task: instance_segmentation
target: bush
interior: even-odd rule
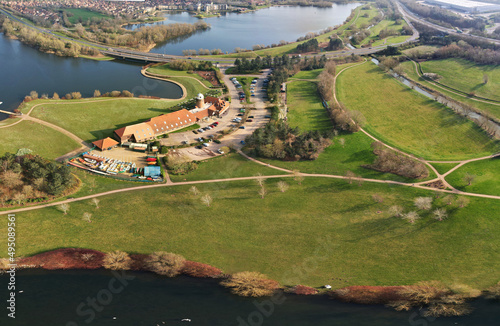
[[[228,279],[225,280],[220,284],[226,287],[230,288],[232,293],[242,296],[255,297],[267,296],[271,296],[280,286],[278,282],[273,280],[267,279],[264,275],[257,272],[250,272],[246,271],[231,275]]]
[[[184,257],[173,253],[161,252],[153,252],[146,260],[146,265],[149,270],[161,275],[172,277],[178,275],[181,271],[184,265],[185,259]]]
[[[184,266],[182,269],[182,273],[192,277],[205,278],[214,278],[219,277],[223,274],[221,270],[217,268],[210,265],[197,262],[189,261],[185,261]]]
[[[111,252],[106,254],[103,260],[103,267],[107,269],[116,270],[129,270],[132,262],[131,258],[130,258],[128,253],[121,251],[114,251],[116,252]]]
[[[290,289],[290,292],[299,295],[314,295],[318,293],[318,290],[312,287],[310,287],[302,285],[296,285]]]
[[[160,149],[160,154],[168,154],[168,147],[166,146],[161,146]]]
[[[398,293],[404,288],[400,286],[351,286],[349,287],[335,290],[330,294],[334,297],[344,302],[356,303],[361,304],[386,304],[392,302],[397,301],[402,299],[402,295]]]

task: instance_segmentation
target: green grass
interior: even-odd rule
[[[29,121],[23,121],[8,128],[0,128],[0,156],[6,152],[15,153],[21,148],[26,148],[30,149],[36,154],[48,159],[54,159],[80,147],[80,144],[70,138],[51,128]]]
[[[429,159],[438,160],[453,160],[484,156],[498,151],[498,143],[493,141],[478,127],[471,122],[455,114],[449,109],[425,97],[405,86],[392,77],[386,74],[373,63],[369,62],[347,70],[338,77],[337,84],[337,93],[339,98],[350,110],[357,110],[363,113],[367,120],[366,130],[381,140],[407,152]]]
[[[377,41],[372,44],[372,46],[386,45],[390,45],[404,42],[405,41],[412,36],[408,35],[402,35],[400,36],[392,36],[382,40]]]
[[[155,66],[147,69],[147,71],[151,73],[156,74],[162,75],[170,77],[189,77],[194,78],[198,80],[203,83],[206,87],[211,87],[212,85],[211,83],[197,74],[193,73],[189,73],[186,71],[182,71],[174,70],[169,68],[169,64],[163,64],[165,65]]]
[[[206,180],[253,176],[260,174],[265,175],[276,175],[285,174],[287,173],[255,163],[236,153],[231,153],[229,154],[202,161],[198,163],[198,169],[186,175],[170,175],[170,177],[173,182],[177,182],[199,180]]]
[[[319,75],[324,70],[322,69],[313,69],[315,70],[304,71],[300,71],[296,74],[290,78],[290,80],[297,79],[317,79]]]
[[[400,181],[401,182],[415,182],[416,180],[410,179],[387,173],[383,173],[361,167],[373,163],[376,157],[372,150],[371,145],[373,140],[361,132],[356,133],[341,135],[335,138],[332,145],[326,148],[324,152],[319,155],[318,159],[311,161],[305,161],[287,162],[279,160],[263,159],[258,159],[272,165],[292,170],[298,170],[303,173],[343,175],[348,171],[354,172],[357,175],[366,178]],[[436,176],[431,170],[428,179],[432,179]],[[340,138],[345,140],[344,146],[341,145]]]
[[[469,61],[461,59],[446,59],[444,60],[430,60],[421,63],[423,72],[436,73],[443,77],[438,81],[441,83],[467,93],[474,92],[476,95],[496,100],[500,100],[500,65],[478,65]],[[482,83],[484,74],[488,75],[489,79],[487,84]]]
[[[443,174],[445,173],[457,165],[459,164],[457,163],[432,163],[431,165],[439,172],[437,173]]]
[[[254,181],[217,183],[196,185],[202,193],[209,193],[214,199],[211,208],[201,205],[200,200],[188,191],[189,186],[166,187],[101,197],[100,208],[96,210],[90,201],[72,203],[68,215],[64,215],[54,207],[17,214],[17,256],[26,256],[52,249],[64,247],[80,247],[106,251],[121,250],[137,253],[150,253],[154,251],[167,251],[182,254],[188,259],[214,265],[229,273],[247,270],[261,272],[286,284],[302,284],[314,286],[330,284],[335,288],[353,285],[404,285],[426,280],[440,280],[446,283],[463,283],[479,288],[485,288],[497,282],[500,265],[496,249],[500,246],[500,220],[494,217],[500,209],[500,201],[472,198],[469,207],[451,211],[449,219],[439,223],[427,216],[413,225],[386,213],[390,205],[398,204],[412,210],[414,197],[435,193],[407,187],[367,184],[361,187],[337,180],[308,178],[299,186],[290,178],[285,179],[292,187],[285,193],[279,192],[275,184],[278,180],[267,180],[268,195],[262,200],[257,193],[259,186]],[[82,220],[83,211],[93,213],[92,224]],[[377,203],[371,198],[374,193],[383,197],[383,203]],[[7,223],[1,223],[0,232],[5,234]],[[7,250],[3,246],[0,255],[6,257]]]
[[[496,105],[473,100],[472,98],[462,96],[452,93],[445,88],[441,88],[434,85],[430,83],[426,80],[418,76],[415,70],[415,67],[413,63],[409,61],[401,63],[405,73],[408,77],[424,85],[456,100],[460,102],[466,103],[478,109],[488,113],[497,118],[500,119],[500,105]]]
[[[446,179],[451,185],[460,190],[469,192],[494,195],[500,196],[500,158],[494,158],[492,159],[484,160],[468,163],[456,170],[446,177]],[[469,187],[463,177],[468,173],[476,177]]]
[[[193,124],[193,125],[177,130],[171,133],[178,133],[182,132],[189,131],[201,128],[199,124]]]
[[[94,18],[92,17],[101,18],[110,18],[112,17],[101,13],[85,9],[75,8],[66,8],[62,11],[64,11],[68,13],[68,20],[73,24],[75,24],[79,22],[79,18],[81,18],[83,22],[85,22],[89,19]],[[73,16],[70,15],[72,14]]]
[[[326,110],[323,106],[317,90],[317,86],[315,82],[301,81],[294,81],[287,84],[287,102],[289,111],[287,114],[288,122],[291,127],[298,127],[304,131],[326,131],[332,129],[332,124]]]

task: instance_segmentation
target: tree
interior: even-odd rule
[[[293,170],[294,180],[298,182],[299,185],[301,185],[301,183],[304,179],[304,177],[300,172],[299,170]]]
[[[195,196],[199,195],[200,193],[197,187],[196,186],[192,186],[189,191]]]
[[[59,210],[60,210],[65,214],[63,215],[67,215],[68,212],[70,208],[70,205],[67,203],[63,203],[59,205],[58,206]]]
[[[286,182],[282,181],[279,181],[277,184],[277,186],[280,191],[284,193],[285,192],[288,190],[289,186]]]
[[[91,223],[92,214],[88,212],[84,212],[83,215],[83,219],[88,222]]]
[[[461,208],[465,207],[470,203],[470,199],[467,197],[461,196],[457,198],[455,203],[456,203],[457,206]]]
[[[20,204],[21,206],[21,202],[25,200],[26,196],[21,192],[16,192],[13,197],[13,200],[17,202],[19,206]]]
[[[417,212],[413,211],[412,211],[403,215],[403,219],[407,220],[408,221],[413,224],[416,221],[421,218]]]
[[[267,194],[267,191],[264,186],[261,186],[259,190],[259,192],[258,192],[262,199],[264,199],[266,194]]]
[[[233,274],[227,279],[222,282],[221,281],[221,285],[230,288],[232,293],[243,296],[253,297],[270,296],[277,290],[280,288],[279,283],[273,280],[267,279],[264,275],[257,272],[250,272],[246,271]]]
[[[353,172],[349,170],[347,172],[346,170],[345,176],[348,181],[349,184],[352,184],[353,180],[356,176],[357,175]]]
[[[183,267],[185,262],[185,258],[183,256],[172,253],[164,252],[153,252],[146,260],[146,265],[149,270],[158,274],[163,275],[170,277],[174,277],[180,273]]]
[[[92,198],[92,202],[96,207],[96,209],[99,209],[99,204],[100,200],[97,198]]]
[[[37,92],[33,90],[34,91],[31,91],[29,96],[34,100],[38,99],[38,94]]]
[[[384,199],[383,198],[381,195],[377,194],[373,194],[372,197],[373,200],[378,203],[382,203]]]
[[[3,185],[8,188],[12,189],[17,187],[23,184],[23,183],[21,179],[21,174],[15,172],[11,170],[8,170],[0,174],[0,179]]]
[[[394,205],[389,208],[389,214],[394,217],[401,217],[403,212],[403,207],[402,207],[398,205]]]
[[[58,94],[59,93],[54,92],[52,98],[52,99],[57,100],[61,99],[60,98]]]
[[[202,203],[206,205],[207,207],[211,207],[210,206],[213,200],[211,196],[208,194],[206,194],[201,197],[201,199]]]
[[[101,96],[101,92],[99,90],[95,90],[93,96],[94,97],[100,97]]]
[[[468,171],[463,178],[464,182],[469,186],[473,183],[476,177],[476,176],[472,174],[471,175]]]
[[[439,221],[441,221],[448,217],[446,209],[442,208],[437,208],[437,209],[433,211],[433,217]]]
[[[267,179],[263,177],[261,173],[258,173],[257,176],[256,180],[257,184],[261,187],[263,187],[266,180]]]
[[[132,260],[129,255],[128,253],[121,251],[115,251],[106,254],[103,260],[103,267],[107,269],[116,270],[129,270],[131,266],[132,262]]]
[[[432,197],[418,197],[414,199],[414,203],[417,208],[421,210],[430,210],[432,207],[432,201],[433,201]]]

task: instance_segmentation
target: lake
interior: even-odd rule
[[[347,4],[335,4],[330,8],[287,6],[272,7],[242,14],[234,13],[228,13],[219,17],[206,18],[203,20],[211,25],[211,29],[198,32],[188,38],[182,37],[158,45],[150,52],[182,55],[182,50],[189,49],[197,50],[201,48],[210,50],[215,49],[232,52],[237,47],[251,49],[253,45],[259,44],[270,45],[274,43],[278,43],[282,40],[290,42],[294,41],[298,38],[305,35],[309,32],[318,32],[328,27],[342,24],[354,8],[360,5],[359,3],[351,3]],[[180,13],[170,13],[164,14],[166,20],[152,24],[193,23],[200,20],[186,12]],[[132,25],[127,27],[134,30],[144,25]]]
[[[82,270],[62,271],[24,270],[18,272],[16,284],[23,293],[16,294],[16,303],[17,313],[15,323],[7,318],[7,312],[4,307],[0,317],[0,325],[70,326],[83,325],[94,325],[105,326],[109,325],[132,326],[167,325],[246,326],[250,325],[325,326],[339,325],[360,326],[393,326],[416,325],[448,326],[457,325],[483,326],[498,325],[498,314],[500,306],[498,302],[479,300],[473,303],[475,309],[471,315],[462,317],[450,317],[437,319],[421,317],[418,311],[404,312],[397,312],[383,306],[369,306],[341,303],[322,296],[309,297],[292,295],[284,295],[275,298],[276,304],[270,305],[270,298],[245,298],[232,295],[225,289],[217,285],[217,281],[185,277],[167,278],[144,272],[127,272],[123,282],[128,284],[120,287],[120,283],[111,283],[115,293],[110,292],[110,281],[115,277],[110,271],[102,270],[86,271]],[[6,290],[8,277],[4,274],[0,279],[0,283],[3,303],[8,299]],[[97,309],[92,309],[87,303],[87,299],[98,298]],[[182,318],[190,318],[192,323],[181,323]]]

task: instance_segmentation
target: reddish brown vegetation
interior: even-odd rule
[[[290,289],[290,292],[299,295],[313,295],[318,293],[318,290],[312,287],[305,286],[303,285],[296,285]]]
[[[23,266],[34,266],[49,270],[62,269],[97,269],[102,267],[103,259],[105,254],[96,250],[73,248],[64,248],[42,253],[31,257],[21,258],[18,265]]]
[[[216,72],[214,71],[194,71],[194,73],[195,73],[204,79],[208,81],[214,86],[221,86],[219,81],[216,75]]]
[[[345,302],[364,304],[385,304],[396,301],[402,300],[402,296],[398,293],[404,288],[401,286],[352,286],[340,289],[331,292],[331,295],[335,298]]]
[[[206,278],[216,278],[222,276],[223,272],[219,269],[210,265],[192,261],[185,261],[182,271],[183,274],[193,277]]]

